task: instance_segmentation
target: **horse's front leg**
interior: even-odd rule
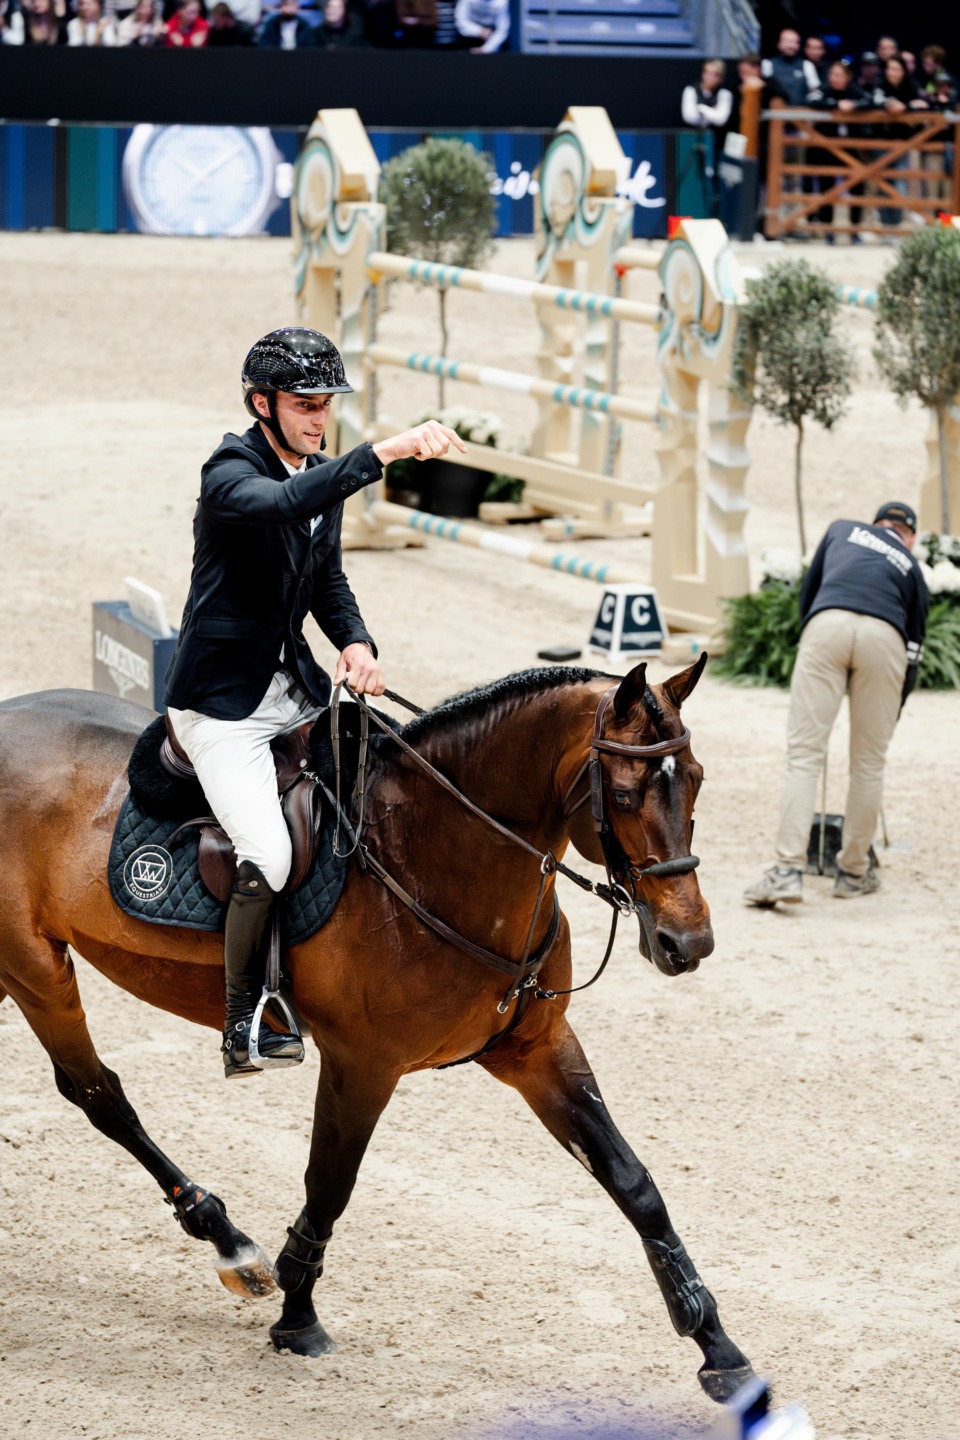
[[[748,1360],[723,1330],[714,1297],[704,1285],[673,1226],[656,1185],[614,1125],[576,1036],[565,1019],[554,1025],[542,1044],[524,1045],[520,1039],[482,1062],[492,1075],[517,1089],[555,1138],[598,1180],[637,1230],[677,1333],[695,1339],[705,1359],[697,1375],[709,1398],[724,1403],[754,1374]]]
[[[332,1351],[336,1346],[319,1321],[312,1300],[314,1287],[323,1272],[324,1253],[334,1225],[348,1204],[363,1156],[378,1121],[397,1084],[400,1075],[379,1070],[371,1053],[363,1063],[346,1068],[325,1053],[322,1058],[308,1165],[305,1176],[306,1205],[292,1227],[274,1268],[275,1279],[285,1294],[281,1318],[269,1331],[276,1349],[313,1357]]]

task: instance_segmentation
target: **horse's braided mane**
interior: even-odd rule
[[[407,724],[402,730],[403,738],[410,742],[443,733],[474,719],[490,719],[491,709],[502,707],[533,694],[561,687],[583,684],[603,677],[613,682],[620,677],[584,667],[555,666],[531,669],[511,674],[474,689],[456,694]]]

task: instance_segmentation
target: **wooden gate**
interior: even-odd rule
[[[769,128],[765,232],[770,239],[787,234],[879,233],[889,235],[911,233],[915,226],[894,212],[911,212],[930,224],[941,211],[960,215],[960,116],[932,111],[864,111],[844,114],[777,108],[763,113]],[[861,212],[858,220],[839,223],[820,214],[822,208],[840,204]],[[872,216],[877,209],[889,212],[888,223]]]

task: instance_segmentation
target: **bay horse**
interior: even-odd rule
[[[640,920],[640,950],[667,976],[693,971],[714,948],[710,920],[690,855],[693,807],[703,777],[679,711],[703,671],[699,662],[661,684],[648,685],[642,663],[616,684],[592,670],[527,671],[449,700],[403,728],[406,750],[384,741],[371,756],[362,839],[370,865],[352,863],[341,900],[327,926],[285,957],[297,1008],[322,1057],[303,1207],[275,1264],[229,1220],[225,1206],[163,1154],[144,1131],[115,1074],[100,1062],[88,1033],[69,946],[120,987],[151,1004],[218,1032],[225,1007],[221,936],[148,923],[123,913],[108,893],[107,857],[126,782],[128,756],[151,714],[128,702],[85,691],[51,691],[0,703],[0,843],[4,896],[0,925],[0,1000],[9,994],[50,1056],[59,1092],[155,1177],[187,1235],[213,1243],[223,1284],[251,1298],[281,1288],[282,1314],[270,1332],[276,1348],[314,1357],[334,1348],[314,1309],[313,1294],[333,1227],[347,1206],[366,1147],[402,1075],[471,1058],[519,1092],[554,1137],[597,1179],[638,1232],[675,1329],[703,1352],[698,1378],[709,1397],[723,1403],[753,1374],[748,1361],[721,1326],[717,1305],[679,1239],[652,1178],[617,1131],[565,1012],[571,980],[570,931],[555,899],[556,870],[570,842],[589,860],[607,865],[607,899]],[[484,824],[451,790],[461,791],[493,822]],[[504,972],[527,977],[506,996]],[[423,776],[423,761],[434,767],[443,785]]]

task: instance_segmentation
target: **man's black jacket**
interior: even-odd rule
[[[257,425],[240,436],[229,433],[201,470],[201,490],[194,521],[195,545],[192,578],[176,652],[167,673],[167,704],[223,719],[244,719],[258,707],[284,652],[284,664],[318,703],[327,704],[331,691],[330,679],[314,660],[302,632],[308,610],[338,651],[357,641],[367,642],[376,653],[343,570],[340,540],[343,500],[380,477],[382,466],[367,443],[335,460],[311,455],[304,471],[291,477]],[[321,517],[311,537],[309,521]]]

